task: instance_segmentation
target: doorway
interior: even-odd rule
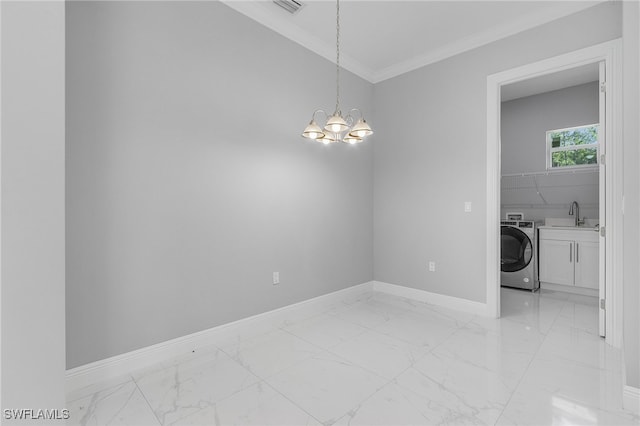
[[[603,92],[600,98],[600,123],[599,182],[600,200],[599,223],[601,230],[599,236],[600,291],[599,304],[602,327],[608,343],[618,348],[621,344],[621,278],[616,271],[621,271],[621,239],[619,233],[622,222],[621,211],[622,199],[621,176],[622,163],[620,131],[621,127],[620,110],[620,41],[616,40],[488,76],[487,83],[487,273],[487,308],[489,316],[500,317],[500,265],[501,173],[501,102],[503,90],[515,83],[533,81],[558,73],[571,74],[571,70],[577,71],[595,66],[599,67],[599,86]],[[527,84],[518,84],[521,88]]]

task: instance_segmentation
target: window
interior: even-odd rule
[[[599,128],[598,124],[588,125],[563,129],[551,130],[546,132],[547,147],[547,170],[563,168],[569,167],[573,168],[582,167],[593,167],[598,164],[599,152],[598,132]]]

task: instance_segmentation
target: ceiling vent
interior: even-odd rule
[[[273,0],[273,2],[285,10],[292,14],[296,14],[304,5],[303,3],[295,0]]]

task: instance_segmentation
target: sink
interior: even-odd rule
[[[599,224],[599,219],[585,219],[585,223],[580,225],[576,227],[574,223],[575,223],[573,218],[545,218],[544,225],[546,227],[558,228],[563,229],[587,229],[591,230]]]

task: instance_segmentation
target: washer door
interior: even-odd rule
[[[514,272],[519,271],[528,266],[532,259],[533,255],[533,246],[531,240],[524,232],[517,228],[503,225],[501,228],[501,272]]]

